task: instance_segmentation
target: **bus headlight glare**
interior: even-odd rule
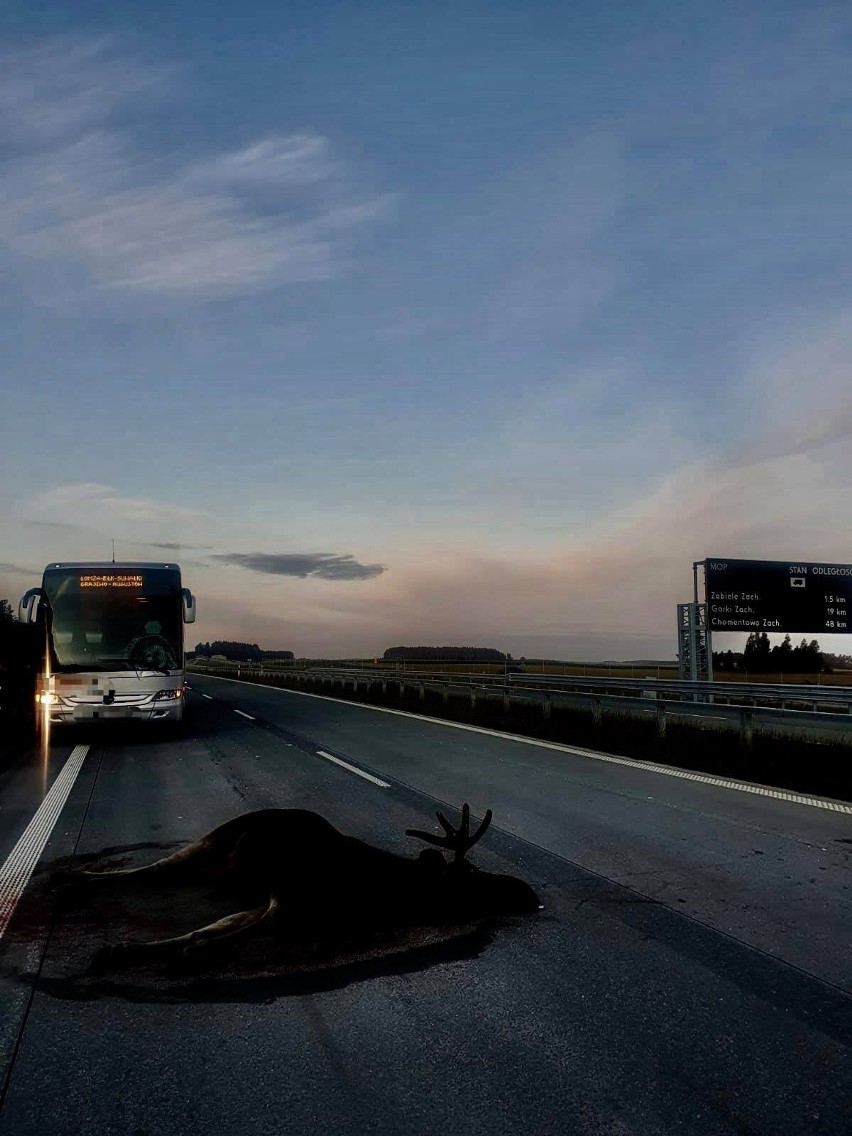
[[[61,701],[60,697],[54,693],[49,691],[36,693],[36,702],[45,705],[50,705],[60,703]]]

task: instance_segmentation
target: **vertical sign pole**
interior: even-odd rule
[[[692,604],[677,604],[678,636],[678,676],[680,680],[687,681],[690,677],[690,660],[694,647],[691,636],[691,625],[690,612]]]
[[[703,561],[704,575],[704,599],[706,648],[707,656],[707,681],[712,682],[714,678],[712,651],[712,637],[709,619],[709,608],[707,590],[707,562]]]
[[[694,590],[694,598],[689,610],[689,633],[691,646],[690,655],[690,681],[695,682],[699,681],[700,653],[700,640],[701,634],[698,585],[698,567],[702,562],[696,560],[693,564]],[[693,701],[699,701],[697,691],[693,696]]]

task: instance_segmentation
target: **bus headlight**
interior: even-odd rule
[[[62,700],[55,692],[45,691],[36,694],[36,702],[43,705],[61,704]]]
[[[154,696],[154,701],[163,700],[176,700],[181,698],[184,692],[182,687],[177,687],[179,688],[164,689],[157,692]]]

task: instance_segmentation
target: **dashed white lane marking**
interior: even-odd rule
[[[17,905],[45,847],[79,773],[89,749],[89,745],[77,745],[74,749],[44,799],[0,870],[0,939],[4,935]]]
[[[235,709],[234,712],[239,715],[252,721],[256,719],[252,716],[238,709]]]
[[[322,757],[347,770],[350,772],[359,776],[382,788],[389,788],[390,784],[357,767],[346,762],[324,751],[316,751],[317,755]]]
[[[206,694],[202,693],[202,697],[209,700],[213,700],[211,695]]]
[[[385,707],[379,707],[286,688],[211,675],[203,677],[244,684],[307,698],[315,698],[365,710],[405,717],[429,723],[500,738],[521,744],[558,751],[588,758],[605,763],[616,764],[664,775],[822,809],[852,816],[852,805],[842,802],[801,795],[783,790],[736,780],[719,778],[674,767],[639,761],[632,759],[495,730]]]

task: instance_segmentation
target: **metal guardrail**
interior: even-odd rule
[[[840,730],[843,735],[848,734],[852,719],[846,714],[813,713],[762,707],[740,706],[722,707],[680,700],[668,701],[565,690],[552,690],[530,687],[464,684],[454,681],[452,676],[429,680],[412,680],[410,675],[366,675],[359,671],[344,672],[330,667],[269,673],[268,678],[279,674],[298,684],[334,692],[337,687],[344,696],[350,683],[356,700],[362,686],[370,687],[379,682],[386,694],[389,687],[398,686],[400,695],[408,688],[416,691],[420,702],[426,702],[427,692],[438,693],[446,706],[451,695],[463,694],[474,712],[481,700],[494,702],[495,694],[501,701],[505,712],[510,713],[512,702],[530,701],[537,706],[544,720],[550,719],[554,709],[567,706],[579,707],[590,713],[591,722],[596,727],[602,727],[604,712],[616,712],[631,717],[653,715],[657,734],[661,741],[665,740],[669,726],[685,718],[714,719],[725,723],[723,728],[739,735],[740,741],[747,749],[751,748],[756,730],[767,727],[777,734],[797,735],[815,729],[827,734]],[[243,667],[215,665],[208,669],[222,677],[243,675]],[[259,668],[249,668],[244,675],[263,679]],[[203,674],[208,668],[196,672]]]
[[[501,699],[504,711],[509,712],[513,701],[532,701],[546,720],[559,705],[579,706],[590,712],[594,725],[601,725],[603,710],[635,715],[654,715],[659,739],[665,739],[668,724],[684,717],[726,721],[728,728],[738,731],[742,743],[750,748],[756,726],[767,726],[782,733],[817,729],[847,734],[852,726],[852,688],[833,688],[840,696],[823,691],[822,711],[793,710],[783,705],[760,706],[755,699],[783,702],[776,693],[782,691],[791,703],[813,701],[814,688],[763,684],[717,684],[615,679],[598,680],[574,676],[575,686],[586,686],[585,690],[570,686],[563,679],[552,685],[527,681],[535,676],[472,675],[443,672],[390,671],[386,668],[304,667],[271,668],[260,665],[217,662],[210,666],[191,665],[197,673],[216,672],[243,677],[287,677],[301,684],[319,684],[321,688],[340,686],[344,694],[350,683],[356,699],[362,685],[368,688],[379,682],[385,695],[390,687],[397,686],[401,696],[407,687],[417,690],[420,701],[425,701],[428,691],[440,694],[446,706],[451,695],[463,693],[473,711],[479,699]],[[729,687],[734,694],[752,698],[752,702],[720,704],[710,700],[715,693],[727,698]],[[693,701],[695,685],[705,688],[702,701]],[[847,713],[830,713],[828,706],[847,706]],[[807,698],[790,697],[791,691],[806,691]],[[670,692],[670,686],[684,689]],[[668,692],[675,697],[660,697]]]
[[[684,680],[628,679],[591,678],[576,676],[528,676],[508,675],[505,681],[513,685],[517,681],[538,686],[545,682],[550,689],[594,689],[609,690],[620,688],[626,691],[652,691],[656,695],[663,693],[676,694],[682,698],[694,699],[697,695],[702,701],[714,702],[723,697],[730,706],[748,699],[751,705],[761,702],[780,702],[783,710],[785,702],[798,702],[816,704],[845,705],[852,714],[852,687],[846,686],[825,687],[806,684],[775,684],[714,681],[710,682],[695,682]]]
[[[483,674],[464,672],[397,670],[386,667],[306,667],[302,666],[270,667],[262,664],[217,662],[214,667],[263,674],[321,673],[364,678],[373,677],[383,682],[447,683],[483,689],[507,687],[551,692],[604,693],[617,697],[636,698],[636,691],[641,691],[640,697],[715,704],[755,706],[773,703],[785,710],[788,704],[811,705],[816,713],[818,706],[843,706],[852,717],[852,686],[822,686],[806,684],[776,684],[716,681],[712,682],[694,682],[679,679],[623,678],[518,674]]]

